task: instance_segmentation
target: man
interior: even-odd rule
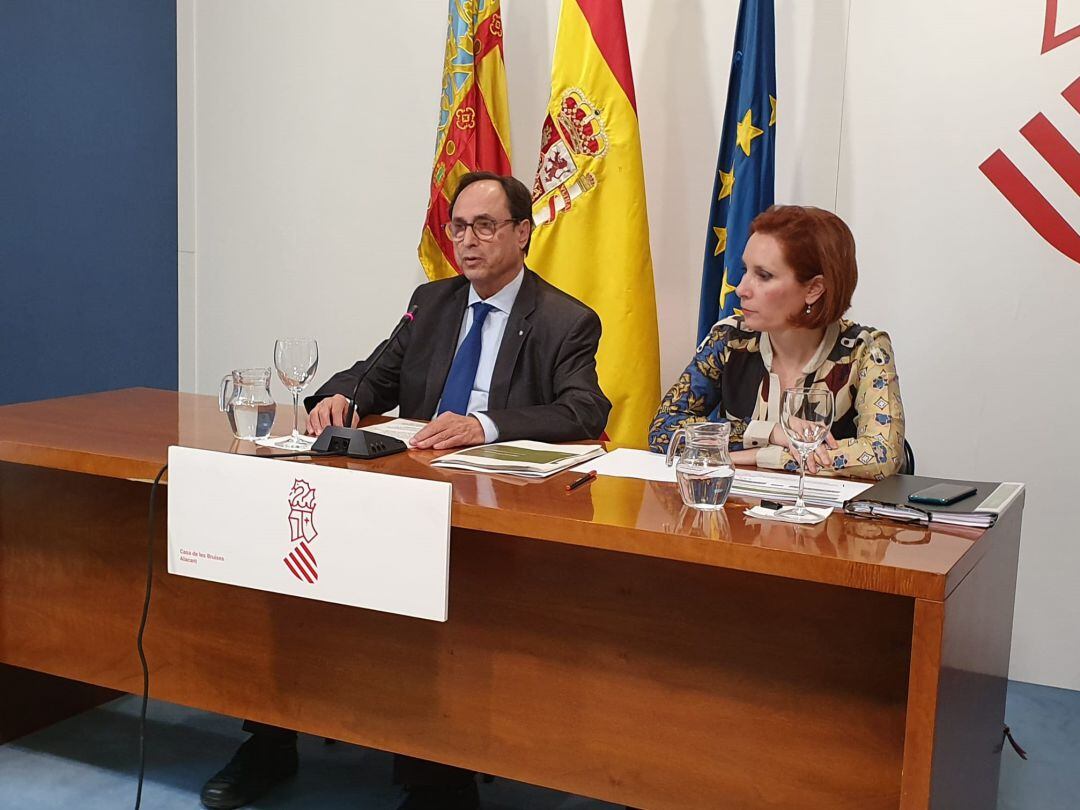
[[[353,427],[363,415],[399,408],[401,417],[431,420],[410,442],[414,448],[437,450],[525,438],[550,441],[571,441],[600,437],[612,406],[598,386],[595,357],[601,332],[600,319],[591,309],[542,280],[523,265],[533,229],[530,192],[517,179],[476,171],[463,176],[451,202],[448,229],[462,276],[421,285],[409,303],[418,307],[414,321],[403,330],[361,384]],[[236,808],[251,801],[297,770],[296,733],[247,721],[244,729],[252,733],[228,765],[203,786],[202,802],[208,808]],[[420,760],[395,757],[395,780],[406,785],[410,794],[399,810],[472,810],[480,805],[474,773]],[[356,381],[367,361],[335,375],[304,403],[309,411],[308,432],[316,435],[329,425],[342,426]]]

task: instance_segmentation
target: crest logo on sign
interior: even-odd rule
[[[307,482],[301,479],[295,479],[288,496],[291,550],[283,559],[283,563],[298,580],[311,584],[318,580],[318,568],[316,559],[311,549],[311,545],[318,536],[313,521],[313,514],[316,507],[315,489]]]

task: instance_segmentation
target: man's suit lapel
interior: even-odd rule
[[[532,327],[529,318],[535,309],[537,292],[537,277],[526,267],[523,282],[509,316],[501,344],[493,371],[488,403],[488,410],[498,410],[506,408],[512,376],[522,347],[527,338]]]
[[[456,350],[458,337],[468,300],[469,283],[462,283],[450,296],[446,306],[440,307],[430,338],[431,359],[427,376],[423,406],[423,411],[432,415],[441,397],[443,388]]]

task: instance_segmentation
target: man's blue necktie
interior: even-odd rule
[[[470,396],[473,388],[481,354],[482,342],[481,334],[484,321],[494,306],[481,302],[477,302],[472,305],[473,313],[473,322],[465,338],[457,350],[444,386],[439,412],[451,412],[466,416]]]

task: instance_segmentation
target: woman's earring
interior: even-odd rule
[[[806,306],[805,310],[805,314],[809,315],[810,313],[811,315],[811,305],[809,302]]]

